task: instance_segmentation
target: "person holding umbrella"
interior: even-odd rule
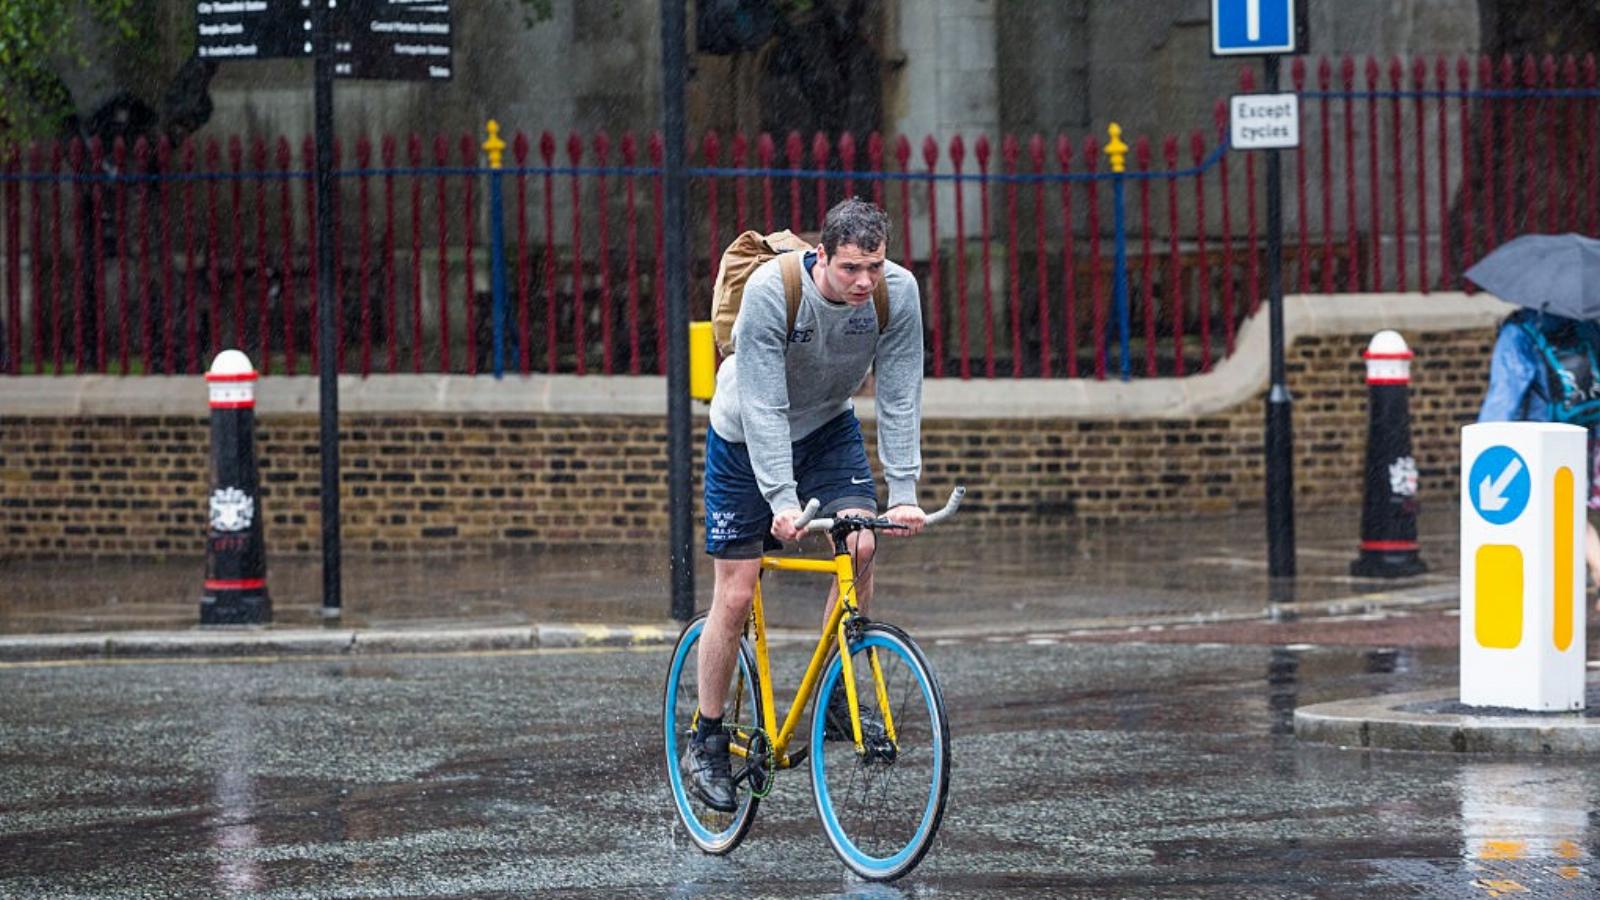
[[[1544,421],[1574,424],[1589,430],[1590,486],[1587,505],[1591,512],[1600,511],[1600,356],[1600,264],[1600,241],[1573,234],[1524,236],[1502,245],[1465,273],[1467,278],[1500,298],[1523,307],[1502,322],[1491,357],[1488,388],[1477,421]],[[1585,558],[1591,585],[1600,585],[1600,532],[1591,518],[1586,529]]]

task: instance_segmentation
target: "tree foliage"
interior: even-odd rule
[[[144,55],[149,47],[142,39],[148,29],[148,4],[133,0],[26,0],[22,2],[0,2],[0,135],[27,137],[59,131],[59,123],[72,109],[75,101],[66,76],[89,69],[94,59],[107,54]]]

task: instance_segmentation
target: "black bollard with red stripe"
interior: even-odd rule
[[[1366,458],[1366,472],[1359,557],[1350,564],[1351,574],[1364,577],[1405,577],[1424,573],[1428,567],[1419,557],[1418,528],[1418,473],[1412,450],[1409,410],[1410,365],[1413,355],[1399,333],[1385,329],[1374,336],[1365,354],[1369,392],[1369,421]]]
[[[220,352],[207,375],[211,411],[212,489],[209,500],[206,576],[200,606],[201,625],[267,624],[273,619],[266,585],[264,548],[258,474],[254,446],[254,418],[256,373],[247,357],[237,349]]]

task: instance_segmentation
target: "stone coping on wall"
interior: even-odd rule
[[[1079,379],[928,379],[924,384],[923,413],[925,419],[1065,418],[1072,419],[1178,419],[1210,414],[1247,402],[1267,389],[1269,374],[1269,318],[1264,308],[1239,329],[1234,354],[1207,373],[1180,378],[1136,378],[1131,381]],[[488,375],[385,375],[366,378],[341,375],[339,405],[342,415],[425,414],[591,414],[661,416],[666,414],[666,379],[656,376],[511,375],[498,380]],[[1415,334],[1491,328],[1515,308],[1489,294],[1439,293],[1435,294],[1299,295],[1284,298],[1286,345],[1301,336],[1367,334],[1388,328]],[[93,376],[0,378],[0,417],[163,416],[208,414],[206,385],[199,376]],[[319,408],[319,379],[309,376],[268,376],[259,383],[257,415],[315,415]],[[861,418],[874,417],[872,398],[859,398],[856,407]]]

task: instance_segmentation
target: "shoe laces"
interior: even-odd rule
[[[730,754],[728,749],[729,739],[727,734],[709,734],[702,743],[697,754],[701,768],[713,777],[731,777],[731,769]]]

